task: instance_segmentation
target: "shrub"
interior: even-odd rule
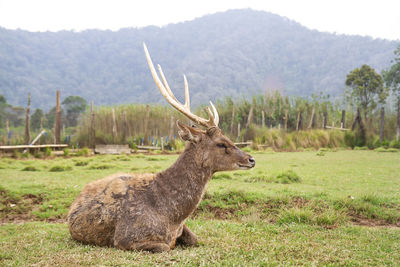
[[[354,150],[368,150],[368,147],[364,146],[358,147],[360,146],[356,146],[355,148],[354,146]]]
[[[75,166],[87,166],[88,164],[88,162],[86,161],[79,161],[75,163]]]
[[[400,138],[398,141],[394,140],[390,142],[389,147],[394,148],[400,149]]]
[[[347,147],[349,147],[354,148],[355,146],[355,136],[353,132],[351,131],[346,131],[344,137],[344,142]]]
[[[50,147],[46,147],[45,150],[44,154],[45,154],[46,157],[50,157],[52,155],[52,151]]]
[[[78,156],[88,156],[90,153],[89,148],[86,147],[81,149],[75,154]]]
[[[16,159],[20,159],[22,154],[21,153],[19,150],[13,150],[12,157]]]
[[[52,167],[52,169],[51,167],[49,171],[52,172],[59,172],[68,171],[72,170],[72,167],[68,166],[64,166],[56,165]]]
[[[70,155],[70,149],[68,148],[66,148],[62,151],[64,152],[64,156],[67,157]]]
[[[23,171],[39,171],[36,167],[32,166],[26,166],[26,167],[21,170]]]
[[[44,157],[44,153],[40,151],[37,151],[34,156],[35,158],[39,158],[40,159]]]
[[[300,183],[301,181],[301,179],[298,174],[297,174],[293,171],[292,170],[288,170],[283,172],[276,177],[278,183],[279,182],[284,184],[295,183]]]
[[[93,170],[97,169],[100,170],[109,169],[113,167],[110,165],[105,164],[102,164],[98,165],[93,165],[88,168]]]
[[[376,149],[373,151],[380,152],[399,152],[399,150],[395,148],[387,148],[387,149],[384,147],[380,147]]]
[[[28,152],[24,153],[21,153],[21,158],[28,158],[32,155]]]

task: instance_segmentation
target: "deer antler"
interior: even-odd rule
[[[207,106],[207,111],[209,115],[209,119],[207,120],[198,116],[194,114],[190,111],[190,101],[189,90],[187,80],[184,74],[185,96],[185,104],[180,103],[173,94],[168,84],[160,65],[157,65],[161,76],[162,82],[158,76],[145,43],[143,43],[145,53],[149,67],[155,83],[161,93],[167,101],[169,103],[176,109],[182,113],[191,120],[198,124],[208,128],[211,127],[218,127],[219,120],[219,116],[217,110],[210,100],[211,109]]]

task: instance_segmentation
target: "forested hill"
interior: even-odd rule
[[[79,95],[98,104],[161,102],[161,97],[154,85],[145,60],[142,45],[143,40],[147,43],[154,62],[161,64],[171,86],[179,98],[183,95],[183,72],[187,76],[191,90],[192,103],[197,104],[225,96],[243,96],[271,89],[281,89],[285,94],[303,96],[322,91],[335,95],[341,95],[346,75],[349,71],[364,64],[368,64],[379,71],[389,66],[398,42],[356,36],[336,35],[310,30],[291,20],[265,12],[249,10],[234,10],[205,16],[196,20],[160,27],[152,27],[123,29],[116,32],[95,30],[80,32],[69,31],[37,33],[19,30],[7,30],[0,27],[0,93],[6,96],[8,102],[14,105],[26,105],[26,94],[31,91],[33,107],[49,108],[55,104],[55,91],[60,88],[63,98],[69,95]]]

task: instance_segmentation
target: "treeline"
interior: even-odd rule
[[[146,41],[155,62],[162,65],[172,88],[182,88],[182,73],[186,74],[191,88],[195,89],[192,93],[192,103],[196,105],[227,96],[238,98],[244,95],[262,94],[264,89],[284,89],[287,95],[307,96],[323,91],[335,97],[341,95],[345,76],[352,69],[363,64],[368,64],[379,71],[389,66],[393,51],[399,42],[366,37],[331,34],[310,30],[295,22],[267,12],[250,10],[233,10],[206,16],[189,22],[168,25],[164,27],[153,27],[122,29],[116,32],[95,30],[79,32],[29,32],[21,30],[8,30],[0,28],[0,91],[12,104],[25,106],[26,102],[23,96],[30,92],[32,96],[32,106],[47,110],[53,107],[54,90],[59,88],[71,95],[78,95],[99,105],[115,105],[127,103],[163,103],[162,97],[156,91],[144,57],[142,43]],[[183,90],[175,90],[178,98],[183,96]]]
[[[349,140],[355,138],[351,130],[357,116],[357,109],[349,104],[333,103],[328,96],[323,94],[315,95],[310,99],[295,97],[283,96],[278,90],[266,94],[255,96],[250,100],[243,99],[237,100],[228,97],[216,103],[220,118],[220,128],[233,140],[239,142],[251,140],[260,145],[268,145],[278,149],[282,148],[292,150],[301,147],[337,146],[341,145],[354,146],[362,146],[366,145],[373,147],[384,145],[395,139],[396,131],[396,114],[392,112],[385,113],[384,128],[384,140],[379,140],[380,120],[380,113],[375,111],[369,114],[370,124],[368,128],[368,143],[363,143],[358,140]],[[77,129],[76,140],[81,145],[92,146],[91,139],[95,143],[149,145],[159,144],[162,136],[164,141],[175,139],[177,130],[175,123],[177,119],[189,123],[185,117],[169,106],[145,105],[124,105],[113,107],[99,107],[85,113],[82,117]],[[196,113],[206,118],[207,114],[204,108],[198,108]],[[346,132],[348,144],[344,144]],[[297,136],[303,136],[306,140],[300,140]],[[291,140],[285,139],[285,135],[289,135]],[[309,135],[303,133],[308,131]],[[311,139],[315,139],[313,143]]]
[[[254,96],[250,99],[235,99],[228,97],[216,103],[220,118],[220,127],[232,140],[239,141],[253,140],[255,144],[293,150],[303,147],[339,146],[337,145],[374,147],[385,146],[400,147],[400,45],[395,52],[395,56],[392,66],[380,74],[366,64],[349,72],[344,83],[348,88],[341,101],[333,102],[328,94],[314,94],[308,98],[292,96],[286,96],[277,90]],[[187,120],[169,106],[129,105],[110,107],[96,107],[92,104],[89,110],[86,100],[78,96],[69,96],[62,101],[61,122],[57,123],[59,130],[61,124],[65,126],[62,134],[65,142],[93,147],[97,144],[104,143],[124,144],[129,143],[133,146],[159,144],[161,138],[169,145],[174,145],[176,129],[175,123],[176,119]],[[47,127],[51,134],[54,125],[55,107],[45,114],[38,108],[30,118],[30,96],[26,109],[10,106],[4,96],[0,96],[0,125],[2,129],[2,144],[10,143],[10,123],[16,129],[25,122],[24,144],[29,142],[29,124],[33,131]],[[207,117],[204,106],[197,109],[199,116]],[[327,134],[326,129],[336,130]],[[25,110],[25,120],[22,118]],[[40,142],[48,142],[48,139]],[[17,142],[22,142],[16,138]]]
[[[27,107],[14,106],[8,103],[6,99],[3,95],[0,95],[0,144],[26,144],[33,139],[33,135],[38,134],[41,130],[46,130],[46,133],[41,140],[42,143],[55,143],[55,135],[54,130],[56,122],[56,106],[55,106],[45,113],[42,109],[36,108],[32,113],[30,110],[31,97],[29,93],[27,96]],[[64,137],[72,135],[74,132],[81,114],[85,112],[87,107],[87,101],[81,97],[77,96],[68,96],[62,101],[60,111],[60,126],[62,126],[63,135]],[[28,126],[26,124],[28,120]]]

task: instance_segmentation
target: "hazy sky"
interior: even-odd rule
[[[25,29],[31,31],[43,31],[74,30],[79,31],[87,29],[107,29],[116,30],[126,27],[141,27],[149,25],[164,25],[189,20],[209,14],[230,9],[247,8],[268,11],[296,21],[309,28],[324,31],[348,34],[368,35],[377,38],[400,40],[400,0],[310,0],[277,0],[273,1],[263,0],[231,0],[227,1],[213,0],[200,0],[196,1],[170,0],[159,1],[145,0],[112,0],[108,1],[102,0],[0,0],[0,26],[9,29]]]

